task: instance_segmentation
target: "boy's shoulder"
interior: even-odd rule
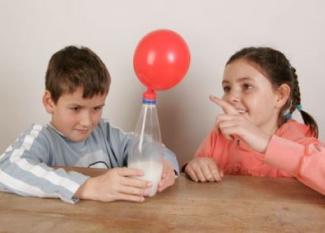
[[[99,123],[95,130],[96,132],[97,130],[104,131],[106,135],[106,133],[111,134],[118,135],[116,134],[123,135],[133,135],[133,132],[127,132],[120,128],[112,125],[107,119],[102,119]]]
[[[49,145],[53,144],[54,145],[69,143],[69,140],[65,138],[65,136],[53,126],[49,123],[45,124],[33,124],[28,128],[20,134],[20,136],[16,139],[21,142],[17,142],[31,145],[37,142],[37,144]],[[93,140],[97,141],[98,140],[121,141],[128,140],[133,133],[126,132],[119,128],[111,125],[108,120],[102,119],[98,124],[89,137],[88,140],[92,141]]]
[[[103,119],[98,123],[98,125],[97,126],[87,140],[90,142],[101,142],[105,141],[105,144],[110,145],[110,147],[117,149],[125,148],[133,138],[133,133],[126,132],[121,129],[117,127],[112,126],[107,120]]]
[[[48,132],[47,124],[38,124],[34,123],[25,130],[19,135],[19,138],[24,138],[26,140],[32,140],[41,136],[45,136]]]
[[[14,143],[9,146],[5,152],[7,152],[15,149],[20,148],[23,150],[30,150],[32,147],[37,149],[42,148],[48,148],[50,143],[51,143],[53,137],[53,133],[50,132],[48,125],[38,124],[33,124],[19,134]]]
[[[29,141],[37,139],[38,140],[43,140],[50,141],[57,137],[61,137],[63,136],[62,133],[61,133],[48,123],[49,124],[37,124],[35,123],[33,124],[21,134],[19,138],[25,138],[23,139]]]

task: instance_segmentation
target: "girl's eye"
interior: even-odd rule
[[[230,86],[223,86],[223,91],[226,93],[230,92],[231,89]]]
[[[253,88],[253,86],[247,83],[243,84],[243,89],[245,90],[249,90]]]

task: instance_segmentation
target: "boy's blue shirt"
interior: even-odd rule
[[[73,172],[67,172],[62,169],[55,169],[50,166],[70,166],[100,168],[110,168],[127,166],[128,150],[134,136],[130,133],[126,133],[119,129],[112,127],[106,120],[102,120],[85,141],[79,142],[73,142],[68,140],[54,128],[48,124],[44,126],[40,125],[34,125],[18,137],[15,143],[10,146],[0,157],[0,191],[13,192],[25,196],[52,197],[57,197],[67,202],[74,203],[79,200],[74,198],[74,194],[78,189],[89,177],[79,173]],[[163,155],[165,159],[169,160],[172,164],[176,172],[179,173],[179,166],[175,154],[171,151],[165,148]]]

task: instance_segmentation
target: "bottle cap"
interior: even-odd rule
[[[147,103],[151,104],[149,103],[155,104],[156,102],[156,95],[155,91],[151,89],[147,89],[143,94],[143,103]]]

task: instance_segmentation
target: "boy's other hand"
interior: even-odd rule
[[[206,157],[198,157],[193,159],[189,162],[185,168],[185,172],[193,181],[198,182],[220,182],[222,177],[223,177],[223,172],[219,170],[215,162],[212,158]]]
[[[158,192],[160,192],[173,185],[175,182],[176,175],[175,174],[174,169],[170,162],[164,159],[163,161],[163,165],[162,176],[158,186]]]
[[[118,200],[124,200],[138,202],[144,202],[144,194],[145,190],[151,186],[150,182],[138,179],[139,176],[143,176],[143,172],[141,170],[130,168],[114,168],[109,170],[105,174],[98,176],[90,178],[77,190],[75,196],[81,199],[87,199],[108,202]]]

